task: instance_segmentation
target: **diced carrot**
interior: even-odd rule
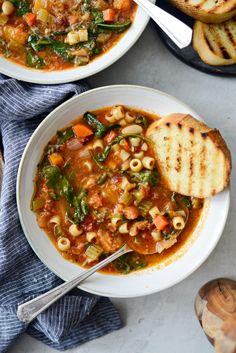
[[[33,26],[36,22],[36,16],[38,16],[34,13],[26,13],[25,18],[26,23],[30,26]]]
[[[104,21],[109,22],[113,22],[115,18],[115,11],[112,9],[107,9],[103,11],[102,10],[103,16]]]
[[[106,143],[110,143],[114,140],[117,135],[118,134],[114,131],[110,131],[105,137],[105,141]]]
[[[89,136],[93,134],[93,131],[86,126],[82,124],[78,123],[80,124],[77,124],[73,126],[73,130],[74,132],[77,137],[85,137]]]
[[[48,156],[50,163],[55,166],[60,166],[64,164],[64,161],[62,156],[58,153],[52,153],[52,154]]]
[[[129,152],[130,151],[130,147],[129,144],[125,138],[122,142],[122,146],[125,150]]]
[[[168,220],[165,216],[161,215],[158,215],[158,216],[154,218],[153,222],[155,225],[157,229],[158,230],[160,231],[165,229],[169,224]]]

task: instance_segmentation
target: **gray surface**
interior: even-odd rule
[[[236,196],[232,191],[231,209],[224,233],[217,247],[206,262],[193,274],[187,279],[172,288],[153,295],[141,298],[123,300],[114,300],[123,318],[125,325],[123,329],[69,351],[69,353],[163,353],[209,353],[214,351],[206,339],[194,315],[193,302],[199,287],[207,281],[220,276],[236,278],[236,245],[235,238]],[[103,72],[89,79],[92,86],[127,83],[144,85],[165,91],[177,97],[193,107],[210,125],[219,128],[229,144],[233,157],[236,152],[235,136],[236,126],[236,116],[235,103],[236,83],[235,79],[210,76],[199,72],[180,62],[167,51],[157,37],[154,27],[150,25],[136,45],[118,62]],[[47,347],[28,336],[24,334],[10,351],[10,353],[52,353],[56,351]],[[235,187],[235,173],[233,173],[231,188]]]

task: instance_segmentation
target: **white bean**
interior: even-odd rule
[[[122,161],[126,161],[130,156],[130,155],[131,154],[126,151],[122,149],[120,152],[120,159],[121,157]]]
[[[144,142],[141,147],[141,150],[146,151],[148,150],[148,145]]]
[[[122,132],[124,135],[129,134],[139,134],[143,132],[143,128],[139,125],[135,124],[127,126],[126,127],[122,129]]]
[[[120,224],[119,231],[121,234],[125,234],[129,232],[128,229],[128,223],[126,222],[125,224],[124,222],[121,226]]]
[[[11,3],[13,2],[8,1],[4,1],[2,5],[2,8],[3,14],[7,15],[11,15],[15,10],[15,8],[13,4]]]

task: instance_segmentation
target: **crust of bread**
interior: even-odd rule
[[[198,53],[200,57],[206,64],[214,66],[231,65],[236,63],[236,16],[222,24],[205,24],[196,20],[193,30],[193,47]]]
[[[179,9],[186,14],[202,22],[209,23],[220,23],[226,21],[236,15],[236,0],[217,0],[219,1],[211,0],[201,0],[197,1],[185,0],[169,0],[171,4]]]
[[[205,124],[197,120],[190,115],[186,114],[173,114],[152,123],[147,130],[146,136],[154,142],[154,148],[159,172],[171,191],[184,195],[205,198],[220,192],[228,185],[231,171],[231,157],[230,152],[223,138],[218,130],[210,128]]]

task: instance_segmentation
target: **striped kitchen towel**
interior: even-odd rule
[[[102,298],[86,294],[76,289],[57,302],[45,312],[40,315],[29,326],[18,320],[16,315],[17,305],[35,297],[62,283],[36,256],[31,249],[22,231],[17,211],[15,190],[18,165],[25,146],[34,129],[49,112],[65,100],[88,89],[87,85],[81,82],[79,83],[49,86],[23,83],[0,75],[0,123],[5,163],[1,197],[0,222],[0,352],[5,353],[8,349],[22,333],[26,332],[50,346],[59,350],[66,350],[120,328],[121,324],[119,314],[108,298]]]

